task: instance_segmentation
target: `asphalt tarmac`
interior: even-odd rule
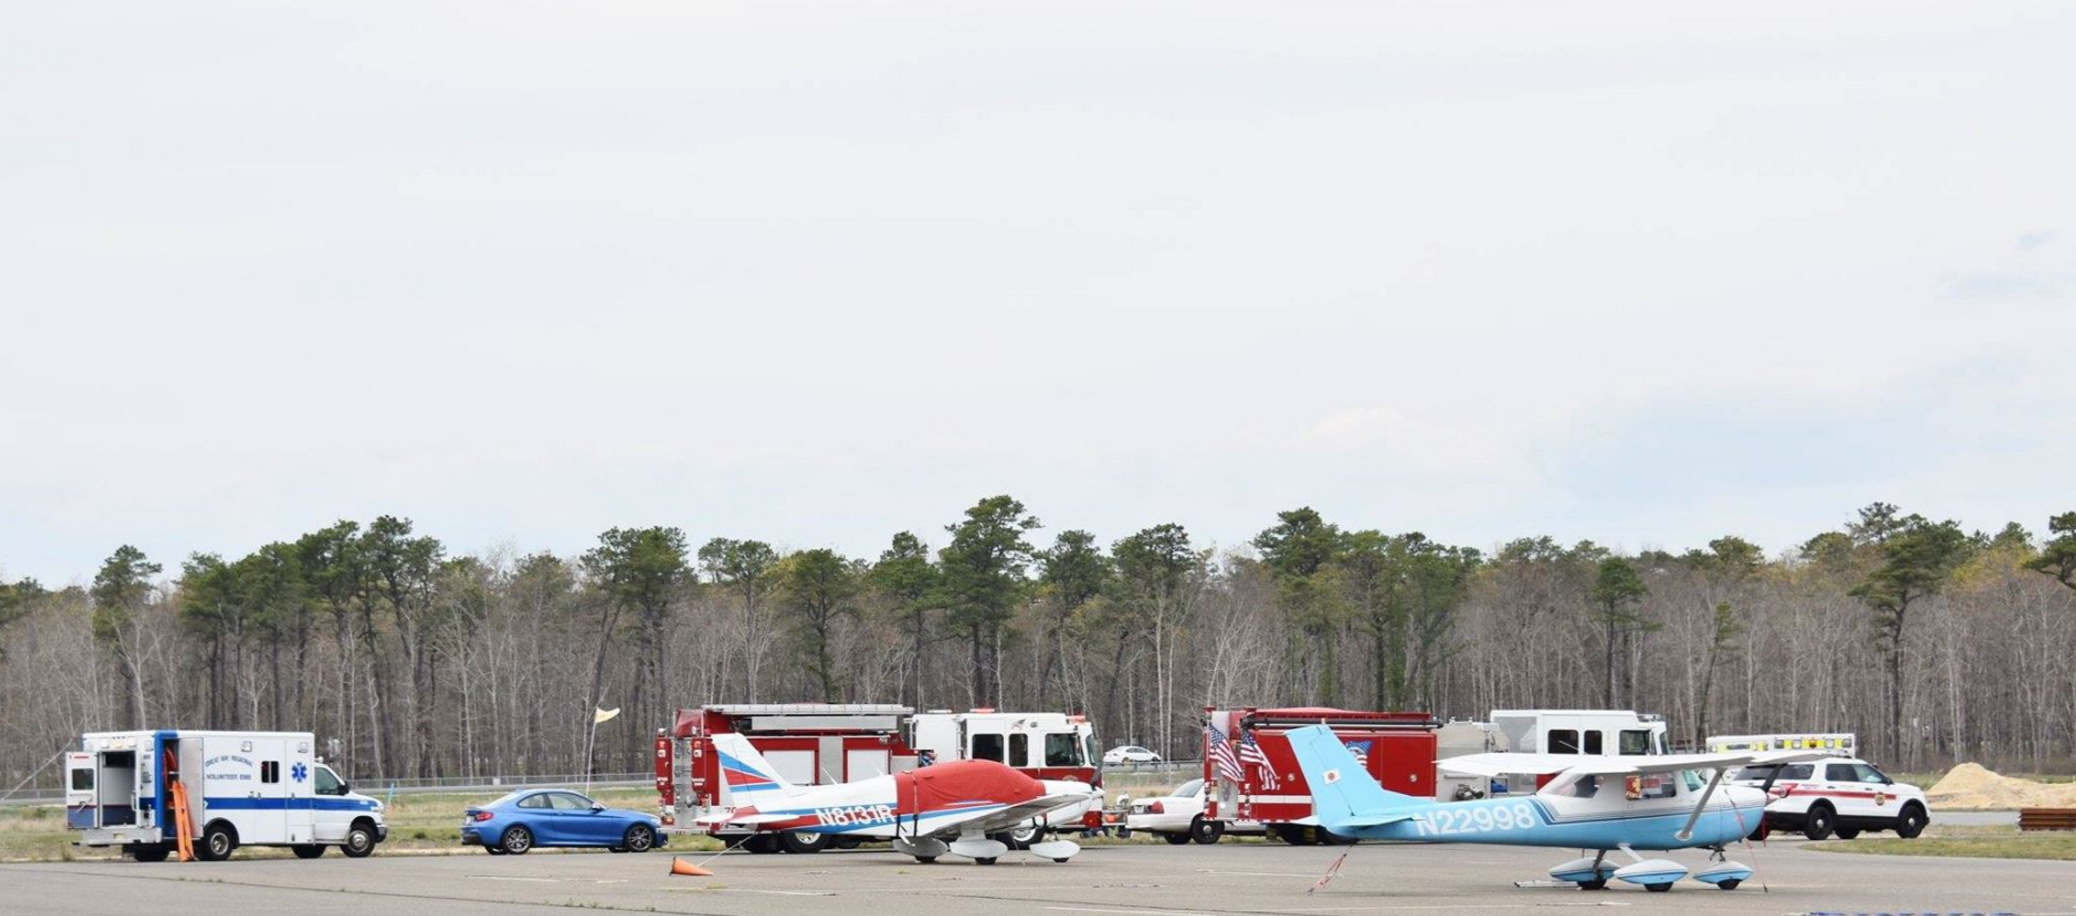
[[[966,916],[978,913],[1041,916],[1340,916],[1514,912],[1556,907],[1611,906],[1633,913],[1784,914],[1811,913],[2076,913],[2076,863],[1817,853],[1799,841],[1779,841],[1733,856],[1759,870],[1743,887],[1726,892],[1687,879],[1668,894],[1623,886],[1587,893],[1570,886],[1531,886],[1569,851],[1459,845],[1364,845],[1351,849],[1226,843],[1209,846],[1134,845],[1090,848],[1065,865],[1011,853],[994,867],[944,861],[930,866],[881,850],[829,852],[808,856],[728,854],[706,863],[715,877],[670,877],[671,854],[535,853],[518,858],[483,855],[244,860],[216,863],[65,862],[0,866],[0,913],[34,916],[130,910],[162,916],[222,916],[233,913],[364,914],[550,914],[574,907],[712,916],[783,916],[820,912],[864,916]],[[1345,851],[1349,855],[1335,878],[1315,893],[1306,894]],[[1670,857],[1694,868],[1704,854],[1685,850]]]

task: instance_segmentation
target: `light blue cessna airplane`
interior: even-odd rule
[[[1768,796],[1763,789],[1720,785],[1727,768],[1758,763],[1781,763],[1820,756],[1805,752],[1754,752],[1610,757],[1505,753],[1479,754],[1439,762],[1444,771],[1469,775],[1538,774],[1554,777],[1532,796],[1440,803],[1384,790],[1328,727],[1307,726],[1286,733],[1312,795],[1317,825],[1343,837],[1591,849],[1598,853],[1551,867],[1550,877],[1590,890],[1604,889],[1611,878],[1663,892],[1690,871],[1670,859],[1645,859],[1634,851],[1703,848],[1712,851],[1710,864],[1691,875],[1696,880],[1729,891],[1751,876],[1752,868],[1727,859],[1723,847],[1746,837],[1759,825]],[[1619,867],[1606,859],[1616,849],[1635,861]]]

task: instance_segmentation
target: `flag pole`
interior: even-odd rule
[[[591,783],[593,749],[594,747],[596,731],[598,724],[595,712],[588,731],[584,757],[584,794],[589,795]]]

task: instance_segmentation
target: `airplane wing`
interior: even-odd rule
[[[755,826],[797,819],[799,815],[789,814],[756,814],[734,815],[728,812],[724,812],[693,819],[692,824],[709,825],[719,824],[745,826]]]
[[[1594,756],[1497,752],[1468,755],[1437,761],[1437,766],[1443,773],[1491,777],[1513,774],[1552,775],[1624,775],[1662,773],[1693,769],[1717,769],[1758,764],[1770,764],[1819,759],[1821,753],[1805,751],[1747,752],[1701,754]]]
[[[1466,755],[1436,761],[1438,769],[1447,774],[1495,777],[1512,774],[1554,775],[1577,765],[1581,759],[1578,755],[1561,755],[1526,753],[1494,752]]]
[[[1060,808],[1089,800],[1088,794],[1055,794],[1041,797],[1016,805],[988,812],[974,818],[950,824],[938,830],[938,834],[956,834],[964,831],[977,830],[983,833],[990,833],[1019,827],[1037,817]]]

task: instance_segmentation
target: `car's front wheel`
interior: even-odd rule
[[[500,846],[507,855],[522,855],[530,851],[534,844],[534,837],[528,829],[522,826],[515,825],[507,829],[502,835],[499,841]]]
[[[1930,820],[1924,808],[1915,802],[1907,803],[1894,829],[1898,836],[1906,839],[1915,838],[1920,835]]]
[[[1827,840],[1833,833],[1835,828],[1835,813],[1828,803],[1819,802],[1810,808],[1807,814],[1803,832],[1806,838],[1813,841]]]
[[[636,824],[629,827],[623,838],[622,848],[631,853],[643,853],[654,847],[656,837],[654,829],[646,824]]]

